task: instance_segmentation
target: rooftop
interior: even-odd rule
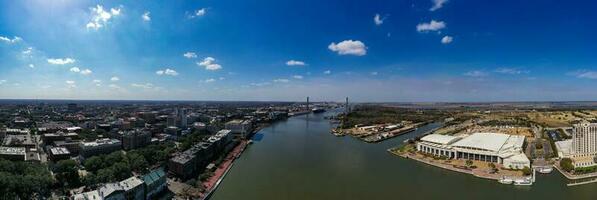
[[[432,134],[425,136],[420,140],[422,141],[434,143],[444,145],[450,144],[462,138],[460,138],[460,137],[444,135],[436,134]]]
[[[106,145],[116,144],[120,144],[121,143],[120,140],[116,139],[102,138],[104,139],[97,139],[96,141],[90,142],[86,142],[82,143],[84,147],[90,147]]]
[[[0,147],[0,154],[11,155],[25,155],[26,153],[26,148],[24,147]]]
[[[64,147],[52,147],[51,149],[50,147],[51,154],[54,155],[65,155],[70,154],[70,150],[69,152],[68,149]]]
[[[495,152],[498,152],[507,141],[510,137],[510,135],[497,133],[475,133],[458,141],[451,145],[454,146],[464,148],[468,148],[477,149]]]
[[[154,183],[156,181],[165,176],[165,173],[163,169],[161,168],[154,170],[149,173],[142,176],[142,178],[146,185],[150,185]]]
[[[143,181],[140,179],[134,176],[120,182],[120,184],[125,191],[127,191],[134,188],[139,186],[143,184]]]

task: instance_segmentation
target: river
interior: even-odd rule
[[[270,200],[341,199],[345,200],[356,199],[440,199],[444,200],[459,199],[482,199],[486,200],[501,199],[597,199],[597,184],[567,187],[565,178],[555,170],[549,175],[538,174],[537,181],[533,186],[524,186],[502,185],[495,181],[478,178],[468,175],[437,168],[389,154],[386,149],[402,144],[403,140],[414,137],[440,125],[430,124],[420,128],[416,131],[376,144],[369,144],[348,136],[344,137],[337,137],[330,134],[331,124],[323,118],[331,112],[320,114],[312,114],[294,117],[275,123],[259,132],[256,137],[262,137],[249,147],[237,161],[212,197],[211,200],[234,200],[239,199]]]

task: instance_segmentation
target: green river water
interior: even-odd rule
[[[287,120],[278,122],[260,131],[262,139],[251,145],[236,162],[232,169],[212,196],[211,200],[230,200],[243,199],[266,200],[345,199],[440,199],[444,200],[459,199],[481,199],[485,200],[502,199],[539,199],[546,200],[555,199],[559,200],[570,199],[597,199],[597,184],[590,184],[572,187],[566,187],[567,180],[555,170],[550,174],[537,174],[537,180],[533,186],[524,186],[502,185],[496,181],[481,179],[468,175],[441,169],[392,155],[386,152],[388,148],[401,145],[403,140],[414,137],[440,125],[430,124],[410,133],[375,144],[369,144],[350,137],[336,137],[329,133],[332,126],[323,116],[333,114],[329,112],[321,114],[312,114],[294,117]]]

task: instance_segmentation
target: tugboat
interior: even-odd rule
[[[321,113],[326,112],[326,110],[322,108],[313,108],[312,111],[314,113]]]

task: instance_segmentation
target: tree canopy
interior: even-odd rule
[[[47,166],[43,164],[22,162],[20,161],[11,161],[0,159],[0,199],[33,199],[37,197],[45,197],[49,196],[51,187],[54,183],[54,181]]]

